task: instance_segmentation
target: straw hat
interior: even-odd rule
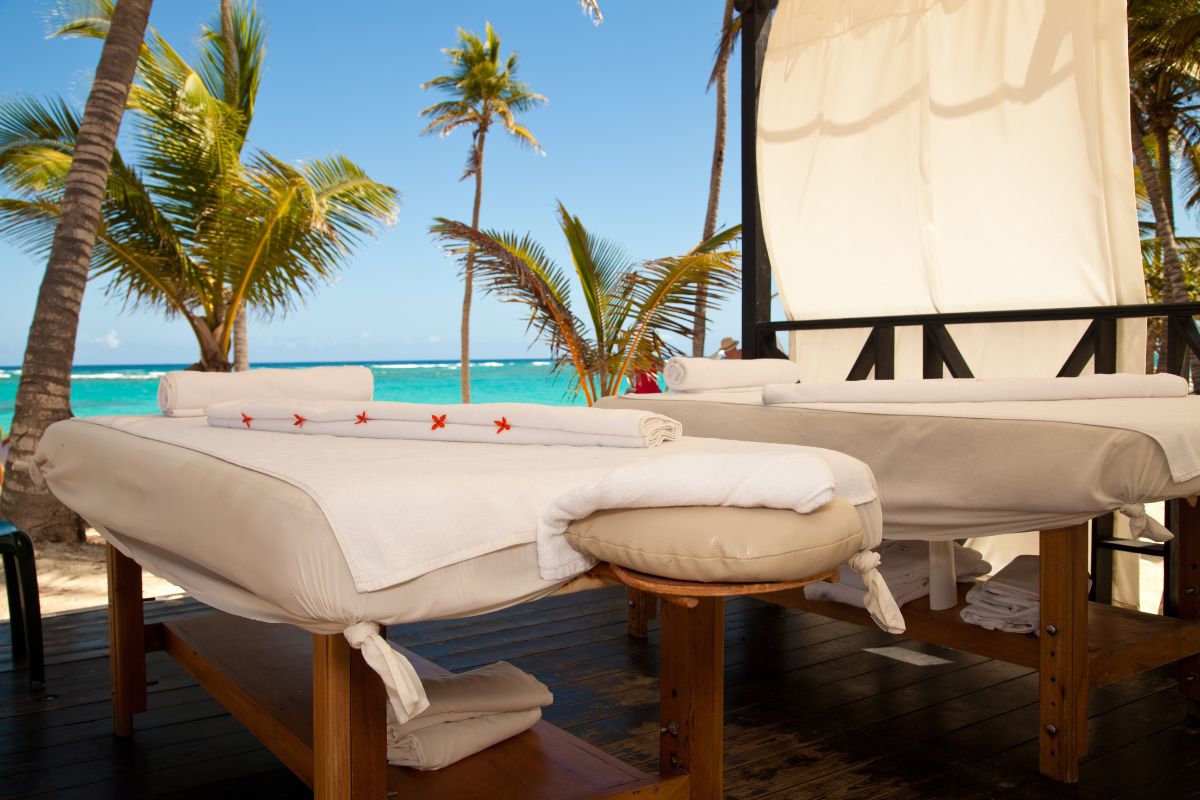
[[[727,350],[737,347],[739,341],[729,337],[724,337],[720,343],[720,350]]]

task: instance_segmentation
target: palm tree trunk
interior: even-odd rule
[[[706,241],[714,235],[719,205],[727,132],[727,59],[723,57],[717,67],[716,93],[716,118],[714,142],[710,172],[710,184],[704,226],[701,241]],[[697,357],[704,357],[706,332],[707,294],[704,287],[698,287],[695,309],[696,313],[694,324],[692,342],[692,356]]]
[[[0,500],[0,516],[42,541],[77,541],[82,533],[79,517],[63,506],[31,476],[32,456],[43,433],[50,424],[70,417],[70,375],[75,349],[80,309],[86,285],[110,164],[149,16],[152,0],[119,0],[102,50],[79,130],[74,156],[67,175],[60,215],[29,333],[16,400],[4,490]]]
[[[239,307],[234,320],[233,338],[234,342],[234,361],[233,368],[237,371],[244,371],[250,369],[248,350],[248,334],[246,304],[243,302]]]
[[[1154,212],[1156,236],[1162,249],[1163,277],[1163,301],[1169,303],[1185,302],[1187,298],[1186,285],[1183,276],[1179,249],[1163,187],[1160,183],[1157,169],[1146,149],[1142,133],[1137,123],[1137,107],[1133,108],[1132,139],[1135,158]]]
[[[472,299],[475,250],[473,245],[468,250],[464,270],[464,292],[460,333],[461,341],[461,356],[460,375],[462,403],[470,403],[470,360],[469,349],[470,327],[470,314]],[[472,228],[478,232],[481,208],[484,152],[486,128],[480,128],[476,134],[476,150],[474,156],[474,166],[475,190],[472,217]]]

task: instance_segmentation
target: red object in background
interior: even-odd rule
[[[658,372],[642,371],[636,373],[634,392],[636,394],[642,394],[661,393],[661,389],[658,382]]]

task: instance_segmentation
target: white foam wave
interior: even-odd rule
[[[370,366],[375,369],[427,369],[434,368],[449,369],[458,368],[460,364],[454,363],[398,363],[394,364],[374,364]]]
[[[530,366],[549,366],[553,363],[549,361],[534,361],[530,362]]]
[[[502,367],[506,365],[502,362],[488,361],[489,362],[484,362],[473,364],[473,366],[484,367]]]
[[[71,380],[145,380],[156,379],[165,374],[161,372],[139,373],[107,372],[100,372],[98,373],[72,373]]]

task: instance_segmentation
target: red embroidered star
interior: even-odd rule
[[[370,421],[365,410],[360,414],[355,415],[356,419],[355,425],[361,424],[365,424]]]
[[[296,427],[302,427],[307,420],[299,414],[294,414],[295,420],[293,424]]]
[[[244,425],[250,429],[253,418],[242,412],[242,421]]]
[[[492,420],[497,426],[496,434],[498,435],[505,431],[511,430],[511,426],[503,415],[500,420]]]
[[[444,429],[446,420],[446,413],[440,416],[431,414],[432,422],[431,430]]]

